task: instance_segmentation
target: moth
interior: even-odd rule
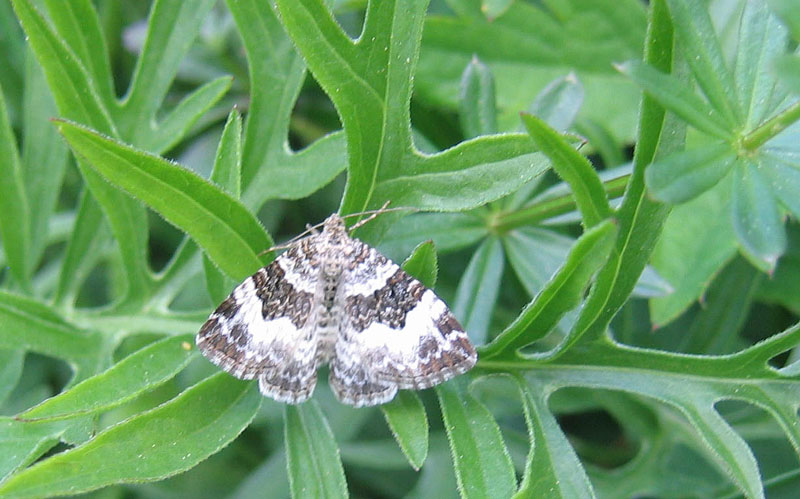
[[[472,368],[477,360],[477,354],[466,333],[443,301],[421,283],[373,248],[349,235],[342,217],[334,213],[323,222],[321,232],[315,230],[308,236],[288,244],[288,250],[236,287],[209,317],[196,336],[197,346],[206,358],[238,379],[258,379],[261,394],[281,402],[297,405],[310,399],[316,384],[318,368],[329,363],[329,384],[338,401],[356,407],[379,405],[392,400],[399,389],[424,389],[443,382]]]

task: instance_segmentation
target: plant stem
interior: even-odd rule
[[[543,201],[517,211],[498,214],[493,225],[494,229],[498,233],[504,233],[518,227],[532,225],[543,220],[567,213],[576,209],[574,197],[569,194],[564,196],[554,198]],[[606,191],[610,198],[618,197],[623,194],[628,183],[630,175],[625,175],[608,181],[603,184]]]
[[[800,102],[796,102],[783,111],[767,121],[747,135],[742,138],[740,143],[743,148],[748,151],[754,151],[768,141],[777,135],[795,122],[800,118]]]

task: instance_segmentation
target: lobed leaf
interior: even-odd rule
[[[298,153],[290,152],[287,145],[290,117],[305,76],[305,66],[269,3],[252,0],[227,1],[243,41],[248,62],[250,81],[250,101],[243,146],[242,181],[245,192],[243,199],[246,206],[255,209],[265,200],[275,198],[296,199],[308,196],[329,182],[347,166],[347,154],[344,133],[338,132],[325,136]]]
[[[84,444],[41,461],[10,478],[0,486],[0,494],[7,498],[73,494],[97,489],[110,484],[159,480],[191,468],[232,441],[249,424],[259,407],[261,398],[255,385],[237,380],[224,373],[218,373],[186,390],[177,397],[162,405],[105,430]],[[72,470],[67,475],[65,469]]]
[[[616,244],[608,260],[600,270],[595,284],[567,341],[561,347],[566,349],[589,333],[585,338],[593,339],[604,334],[612,318],[628,299],[649,259],[669,211],[667,207],[646,198],[644,184],[644,170],[656,157],[673,152],[683,146],[685,126],[666,117],[665,112],[653,99],[645,96],[642,104],[637,145],[632,173],[621,205],[617,212],[619,228]],[[645,52],[645,62],[660,70],[666,70],[672,66],[673,58],[672,46],[673,40],[672,28],[663,1],[659,0],[652,5],[648,35]]]
[[[104,411],[125,403],[133,398],[166,382],[182,370],[195,355],[193,339],[189,334],[164,339],[147,346],[123,359],[104,372],[87,379],[67,390],[18,415],[18,420],[48,420],[72,418]]]
[[[252,214],[237,201],[192,172],[169,162],[99,135],[95,132],[68,122],[59,122],[59,129],[76,153],[84,157],[99,174],[149,205],[166,219],[189,234],[223,271],[235,279],[243,279],[262,265],[257,253],[272,246],[272,240]]]
[[[344,498],[348,497],[347,485],[339,454],[338,447],[327,421],[315,401],[296,406],[284,405],[284,423],[287,466],[292,497],[309,497]]]

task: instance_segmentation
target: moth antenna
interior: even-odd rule
[[[311,226],[310,224],[306,224],[306,230],[282,244],[271,247],[258,253],[257,256],[261,256],[270,252],[282,249],[288,249],[292,247],[295,243],[302,239],[306,237],[307,234],[317,234],[316,229],[322,226],[325,222]]]

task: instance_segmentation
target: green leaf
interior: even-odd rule
[[[36,267],[45,249],[50,228],[49,223],[59,197],[62,182],[67,164],[68,148],[49,119],[58,114],[51,94],[47,86],[42,69],[36,61],[32,52],[28,50],[26,55],[23,119],[23,145],[22,154],[23,176],[30,211],[31,249],[30,262]]]
[[[171,110],[149,135],[134,137],[136,145],[146,150],[160,153],[170,149],[180,142],[198,119],[214,105],[231,88],[232,78],[224,76],[206,83],[184,98],[175,108]]]
[[[210,180],[224,190],[235,199],[239,199],[240,195],[241,169],[241,135],[242,131],[241,118],[237,111],[233,110],[229,115],[221,136]],[[218,303],[222,302],[236,283],[231,279],[225,277],[214,265],[207,255],[203,255],[203,264],[206,281],[206,287],[213,302]]]
[[[4,417],[0,419],[0,479],[5,479],[12,473],[34,461],[57,443],[68,426],[68,422],[39,422],[35,423],[18,421],[11,418]]]
[[[108,235],[107,227],[103,223],[103,216],[100,206],[87,190],[83,190],[79,200],[74,225],[67,246],[58,280],[54,302],[59,305],[72,304],[81,286],[96,262],[102,245],[106,242]]]
[[[387,256],[398,261],[413,251],[421,241],[428,239],[432,240],[437,250],[442,253],[464,248],[476,243],[486,235],[487,231],[484,221],[473,214],[461,213],[421,213],[408,215],[402,219],[402,223],[395,224],[383,239],[378,247]]]
[[[4,214],[0,219],[0,237],[2,241],[6,259],[14,277],[22,287],[26,288],[30,287],[29,276],[30,267],[29,256],[31,238],[28,202],[23,183],[22,171],[14,134],[9,121],[4,98],[0,90],[0,212]]]
[[[296,406],[284,405],[285,439],[289,478],[292,497],[324,497],[329,498],[348,497],[347,485],[340,459],[338,447],[327,421],[316,402],[312,402]]]
[[[658,241],[653,252],[652,263],[656,269],[673,287],[674,291],[666,296],[651,299],[649,303],[652,323],[658,327],[671,321],[702,296],[712,279],[736,253],[736,239],[730,219],[731,204],[730,199],[731,182],[726,180],[693,200],[675,208],[668,217],[661,237]]]
[[[408,167],[395,169],[390,176],[376,184],[373,199],[391,199],[393,206],[411,206],[424,210],[447,211],[467,210],[498,199],[514,191],[546,170],[549,166],[544,155],[536,152],[528,137],[522,134],[484,136],[464,142],[434,155],[423,156],[416,154],[408,158]],[[459,196],[453,196],[453,192],[458,192]]]
[[[491,414],[483,404],[458,386],[458,381],[453,380],[436,388],[449,441],[459,489],[462,497],[510,497],[516,489],[516,479],[512,463],[496,422]]]
[[[148,143],[145,138],[157,131],[141,125],[155,116],[178,69],[179,63],[197,35],[207,14],[214,4],[214,0],[192,0],[176,3],[161,0],[154,2],[148,18],[146,38],[133,75],[128,95],[122,103],[123,112],[118,115],[122,122],[122,136],[135,144]]]
[[[98,95],[92,79],[80,61],[63,40],[59,38],[40,13],[26,0],[17,0],[13,5],[44,73],[61,115],[113,136],[117,135],[116,127],[111,118],[109,111]],[[79,160],[78,165],[95,197],[104,210],[119,245],[127,281],[126,298],[130,301],[141,300],[150,286],[151,282],[145,248],[147,244],[147,224],[144,210],[130,198],[109,185],[101,178],[90,170],[85,169]]]
[[[16,386],[22,374],[22,370],[25,357],[25,352],[21,350],[12,350],[2,349],[0,352],[0,405],[4,404]]]
[[[479,350],[482,364],[490,358],[506,354],[514,355],[517,350],[545,336],[565,313],[574,308],[579,304],[592,277],[608,259],[608,255],[614,245],[618,227],[611,221],[605,221],[585,232],[575,243],[562,267],[550,280],[533,300],[512,323],[496,338],[488,345]]]
[[[795,37],[795,39],[800,38],[800,11],[793,0],[767,0],[767,3],[773,12],[779,16],[790,29]]]
[[[190,388],[174,399],[156,408],[133,417],[102,432],[86,443],[42,461],[10,478],[0,486],[0,494],[7,498],[80,493],[116,483],[127,483],[158,480],[191,468],[232,441],[249,424],[259,407],[261,398],[255,385],[237,380],[224,373],[218,373]],[[67,476],[63,469],[72,470]]]
[[[661,72],[647,64],[636,61],[629,61],[617,68],[632,79],[657,102],[682,118],[699,130],[720,139],[728,141],[732,139],[731,125],[720,115],[719,110],[713,108],[705,101],[696,95],[692,88],[675,77]]]
[[[637,146],[634,157],[634,167],[621,205],[617,212],[619,230],[615,246],[607,262],[600,270],[594,286],[567,341],[561,345],[565,350],[584,337],[590,340],[604,335],[612,318],[628,299],[649,259],[669,211],[667,207],[646,198],[644,182],[644,169],[656,158],[683,148],[685,125],[667,117],[665,111],[652,99],[645,96],[642,103]],[[672,27],[668,18],[665,5],[659,0],[651,8],[651,16],[645,52],[645,62],[660,71],[666,71],[673,65],[672,45],[673,41]]]
[[[226,274],[238,280],[249,275],[262,265],[257,253],[272,247],[272,240],[253,215],[234,199],[192,172],[176,165],[101,136],[76,124],[60,121],[59,129],[74,150],[88,161],[95,170],[109,180],[146,203],[172,223],[188,233]]]
[[[494,80],[489,68],[475,57],[470,62],[465,69],[461,80],[460,105],[459,117],[465,138],[472,138],[482,135],[488,135],[497,132]]]
[[[574,72],[553,81],[540,92],[530,109],[530,113],[543,121],[552,128],[560,132],[565,132],[575,121],[584,99],[584,89]]]
[[[531,297],[537,295],[565,261],[568,253],[575,241],[554,231],[538,228],[524,228],[509,232],[503,239],[504,248],[510,264],[519,278],[522,285]]]
[[[376,179],[391,168],[399,165],[403,154],[411,148],[408,106],[427,0],[373,2],[368,4],[363,31],[358,41],[354,42],[343,32],[321,0],[278,0],[277,5],[285,28],[303,55],[312,73],[334,103],[345,129],[349,157],[348,178],[340,211],[345,214],[366,210],[372,196],[381,201],[385,199],[372,194]]]
[[[694,76],[711,104],[725,119],[728,125],[739,125],[742,120],[742,114],[737,101],[734,81],[725,63],[720,45],[709,15],[706,3],[698,0],[667,0],[677,39]]]
[[[63,40],[59,38],[43,17],[33,6],[29,0],[13,0],[13,6],[39,62],[43,68],[49,85],[61,114],[66,117],[85,124],[108,134],[114,134],[115,129],[108,111],[104,106],[84,66]]]
[[[428,451],[429,426],[424,407],[414,391],[400,390],[391,402],[379,406],[394,437],[410,464],[415,470],[419,470],[425,462]]]
[[[794,217],[800,218],[800,163],[789,161],[787,157],[783,154],[777,154],[763,153],[758,158],[761,172],[766,178],[770,185],[772,193]]]
[[[227,2],[243,40],[248,61],[250,82],[250,102],[245,129],[245,138],[243,148],[243,200],[246,206],[256,210],[266,198],[299,199],[309,195],[328,183],[347,166],[347,153],[344,133],[338,132],[326,136],[297,153],[292,153],[286,145],[292,111],[305,76],[305,66],[269,3],[252,0],[240,0]],[[272,80],[274,84],[263,84]]]
[[[779,258],[786,249],[786,238],[778,204],[761,172],[760,164],[745,160],[739,163],[734,173],[732,206],[733,226],[741,249],[753,264],[764,271],[772,272]]]
[[[610,216],[611,211],[605,191],[599,177],[589,161],[575,150],[564,138],[540,119],[532,115],[524,114],[523,121],[529,133],[539,149],[551,159],[553,168],[560,177],[570,185],[573,194],[578,208],[581,212],[583,223],[587,228],[595,225]]]
[[[678,204],[686,202],[695,198],[713,187],[730,171],[736,160],[737,156],[735,150],[727,143],[716,143],[676,153],[655,162],[646,169],[645,178],[648,187],[656,199],[673,204]]]
[[[0,322],[4,325],[0,330],[0,348],[27,350],[77,363],[81,363],[97,354],[100,346],[99,339],[96,334],[80,331],[68,323],[49,307],[30,298],[0,291]]]
[[[104,411],[127,402],[140,394],[159,386],[173,377],[186,366],[194,356],[193,338],[189,334],[167,338],[152,344],[132,354],[102,373],[87,379],[71,388],[18,415],[17,420],[32,420],[72,418]]]
[[[591,483],[576,453],[547,404],[547,399],[551,393],[547,387],[518,380],[531,444],[522,481],[514,498],[518,499],[553,496],[566,497],[595,497]]]
[[[403,263],[402,268],[411,275],[419,280],[428,288],[434,288],[436,283],[438,272],[438,266],[436,250],[434,243],[429,240],[418,245],[407,259]]]
[[[110,103],[114,97],[114,93],[111,70],[105,40],[97,13],[90,0],[80,0],[69,2],[61,2],[57,0],[46,0],[45,4],[51,19],[60,36],[86,69],[101,100],[106,103]]]
[[[785,27],[769,12],[765,1],[745,2],[740,25],[734,76],[737,94],[745,114],[745,129],[750,130],[762,123],[770,109],[771,100],[776,91],[775,86],[776,81],[772,73],[775,57],[784,53],[788,38]]]
[[[471,259],[459,283],[454,303],[452,307],[453,312],[460,320],[473,342],[479,343],[485,343],[487,339],[490,321],[497,301],[504,264],[504,257],[501,241],[497,238],[489,238],[481,244]]]

